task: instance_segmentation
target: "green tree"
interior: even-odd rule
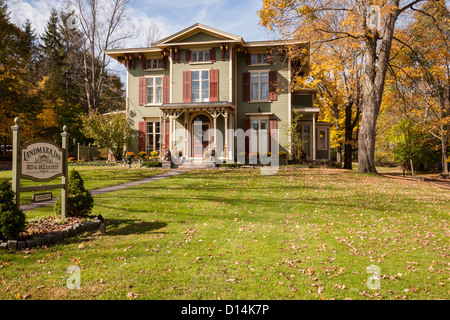
[[[132,141],[136,134],[133,129],[133,122],[132,117],[127,117],[126,113],[119,112],[115,113],[103,114],[93,113],[83,117],[83,133],[88,137],[93,139],[95,143],[100,146],[105,147],[119,160],[122,156],[124,147]]]

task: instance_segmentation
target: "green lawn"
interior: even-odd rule
[[[0,252],[0,299],[154,299],[448,299],[448,241],[449,190],[430,183],[402,180],[369,174],[320,168],[281,169],[276,176],[263,176],[255,169],[191,171],[183,175],[142,185],[134,188],[95,197],[94,213],[103,215],[109,222],[106,236],[96,232],[80,236],[50,248],[18,252]],[[81,290],[71,290],[66,287],[67,268],[75,263],[81,267]],[[366,282],[370,276],[366,269],[373,264],[380,268],[380,289],[369,289]],[[40,216],[45,210],[31,213]]]
[[[128,182],[142,179],[168,171],[163,169],[130,168],[123,166],[107,166],[103,167],[97,166],[69,166],[69,170],[77,170],[82,175],[85,185],[88,190],[92,190],[104,187],[116,185]],[[33,186],[44,185],[61,184],[61,178],[57,178],[49,182],[43,182],[45,183],[31,181],[26,179],[21,179],[22,186]],[[26,192],[21,194],[20,204],[32,202],[33,192]],[[0,178],[7,178],[12,180],[12,170],[7,171],[0,171]],[[54,196],[59,196],[59,189],[52,190]]]

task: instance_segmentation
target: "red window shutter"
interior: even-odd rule
[[[244,140],[245,147],[245,151],[248,155],[249,151],[249,140],[250,142],[249,134],[245,135],[245,134],[250,128],[250,118],[244,118],[243,121]]]
[[[246,54],[246,63],[247,65],[251,65],[251,55],[248,51]]]
[[[166,150],[170,150],[170,121],[166,120],[165,121],[165,146]]]
[[[167,58],[163,57],[162,59],[163,69],[166,69],[167,63]]]
[[[210,52],[210,61],[215,62],[216,60],[216,49],[211,49]]]
[[[186,63],[190,63],[192,60],[192,52],[190,50],[186,50]]]
[[[147,63],[147,58],[144,57],[143,56],[141,61],[142,63],[142,69],[145,70],[148,68]]]
[[[243,72],[242,77],[242,99],[245,103],[246,102],[250,101],[250,72]]]
[[[276,147],[275,146],[275,144],[278,143],[278,139],[277,130],[278,129],[277,124],[277,120],[275,119],[269,119],[269,150],[272,154],[272,146]]]
[[[183,71],[183,102],[188,103],[192,102],[191,101],[191,77],[191,71]]]
[[[141,77],[140,79],[139,77],[139,105],[145,105],[146,103],[146,94],[147,96],[146,87],[147,89],[146,79],[145,77]]]
[[[209,101],[212,102],[218,102],[219,100],[219,70],[217,69],[211,69],[210,72],[210,94]]]
[[[269,100],[272,101],[276,101],[277,99],[277,89],[278,91],[277,84],[277,71],[269,71]]]
[[[163,79],[163,103],[170,103],[170,76],[164,76]]]
[[[146,128],[146,123],[145,121],[141,121],[140,123],[139,121],[139,128],[138,137],[139,141],[138,145],[139,151],[145,151],[145,146]]]

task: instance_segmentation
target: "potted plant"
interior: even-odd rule
[[[279,164],[282,165],[286,165],[287,163],[287,153],[283,151],[280,151],[279,154]]]
[[[129,166],[129,168],[131,168],[132,158],[136,156],[135,155],[133,152],[127,152],[125,155],[126,162]]]

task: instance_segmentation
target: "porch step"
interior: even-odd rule
[[[204,168],[208,168],[212,167],[211,164],[205,161],[200,161],[184,160],[183,163],[177,166],[175,166],[179,169],[185,169],[200,168],[198,169]],[[215,165],[214,166],[215,168]]]

